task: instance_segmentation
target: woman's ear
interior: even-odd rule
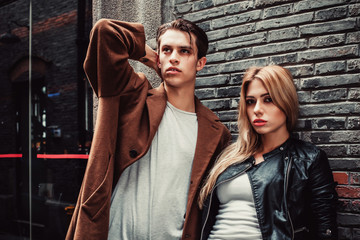
[[[200,58],[197,62],[196,70],[199,71],[205,66],[207,60],[206,57],[201,57],[203,58]]]

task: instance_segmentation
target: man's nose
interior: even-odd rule
[[[170,62],[173,64],[180,62],[179,61],[178,55],[177,51],[173,51],[171,54],[170,58]]]

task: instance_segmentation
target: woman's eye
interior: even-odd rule
[[[273,102],[272,99],[273,98],[267,97],[263,100],[266,102],[269,102],[267,103]]]
[[[245,101],[246,105],[250,105],[256,102],[252,99],[248,99]]]

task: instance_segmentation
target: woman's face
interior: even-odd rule
[[[268,91],[265,87],[261,80],[257,79],[253,79],[249,84],[246,93],[246,109],[248,118],[255,131],[259,134],[267,136],[273,135],[279,139],[289,136],[289,133],[286,127],[286,116],[283,111],[278,108],[273,102],[270,96]]]

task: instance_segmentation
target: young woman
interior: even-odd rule
[[[239,135],[237,141],[225,149],[218,159],[210,173],[200,194],[199,204],[203,211],[203,217],[201,239],[270,239],[274,240],[291,239],[337,239],[336,214],[337,196],[332,174],[326,154],[314,145],[291,137],[291,131],[296,125],[298,110],[298,101],[296,91],[290,71],[279,66],[267,66],[265,67],[251,67],[244,75],[240,97],[238,123]]]

